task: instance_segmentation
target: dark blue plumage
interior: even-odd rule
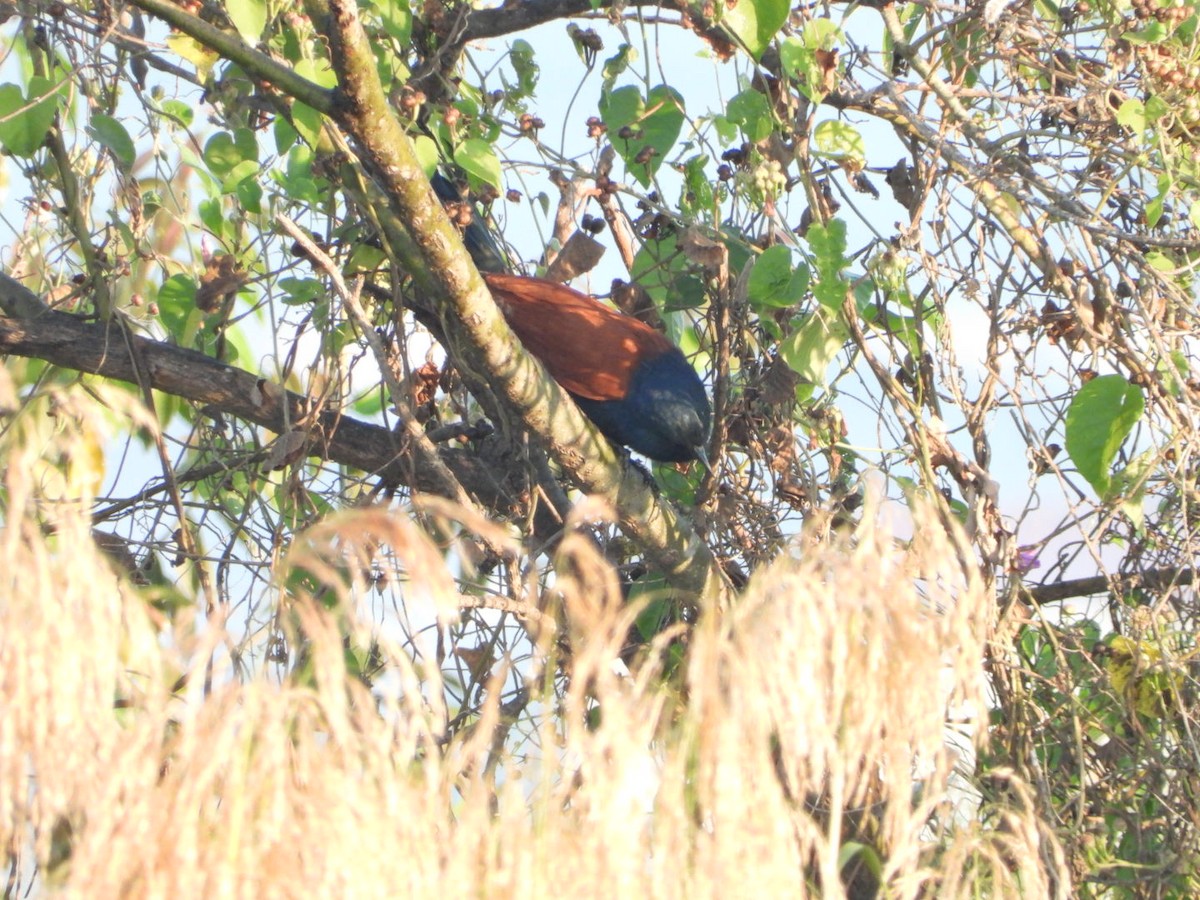
[[[650,458],[666,462],[684,462],[696,459],[706,462],[704,447],[710,428],[711,410],[704,386],[680,350],[658,332],[641,321],[622,314],[573,289],[545,279],[504,274],[504,257],[490,233],[477,218],[464,228],[464,242],[511,327],[526,348],[567,391],[606,437]],[[432,184],[443,202],[462,202],[459,192],[445,177],[435,173]]]
[[[680,351],[675,347],[658,357],[643,360],[635,370],[625,398],[619,400],[597,401],[573,395],[580,408],[611,441],[630,448],[652,459],[665,462],[686,462],[697,458],[707,464],[704,447],[710,428],[710,407],[704,387],[694,370]]]
[[[470,222],[462,231],[464,244],[480,273],[504,273],[509,269],[503,253],[490,232],[477,216],[472,215]],[[457,187],[439,172],[435,171],[431,179],[431,184],[440,200],[445,204],[462,203],[463,199]]]

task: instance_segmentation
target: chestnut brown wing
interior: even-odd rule
[[[608,308],[595,299],[564,285],[544,279],[504,274],[486,274],[485,279],[510,326],[530,353],[540,360],[552,377],[573,394],[596,401],[622,400],[626,397],[635,369],[642,361],[657,357],[674,346],[664,336],[642,322]]]

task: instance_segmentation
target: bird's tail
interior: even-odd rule
[[[463,238],[464,244],[479,271],[483,273],[504,273],[509,270],[505,254],[472,205],[472,220],[463,230]],[[431,184],[439,198],[445,203],[461,203],[464,199],[455,184],[436,170],[431,178]]]

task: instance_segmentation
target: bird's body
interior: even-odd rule
[[[668,463],[703,459],[712,414],[703,384],[678,347],[653,328],[565,285],[544,279],[503,273],[503,256],[485,227],[475,219],[465,228],[464,241],[507,321],[528,351],[536,357],[606,437],[650,458]],[[434,174],[433,184],[442,200],[461,202],[458,190],[444,177]]]
[[[683,355],[665,336],[639,320],[618,312],[569,287],[545,279],[489,273],[484,277],[507,321],[524,346],[573,397],[579,406],[609,439],[659,461],[682,462],[699,458],[709,429],[709,403],[702,383]]]

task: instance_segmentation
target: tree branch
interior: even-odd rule
[[[444,482],[410,463],[402,439],[389,429],[344,416],[339,409],[311,410],[309,398],[282,389],[265,378],[217,361],[199,352],[131,334],[128,341],[138,355],[142,373],[152,388],[205,406],[211,415],[231,415],[281,434],[301,424],[312,435],[307,454],[378,475],[387,483],[409,485],[416,490],[444,496]],[[40,359],[59,366],[138,385],[138,371],[129,346],[116,328],[90,322],[48,308],[20,283],[0,272],[0,309],[23,318],[0,317],[0,353]],[[508,508],[513,505],[494,470],[472,453],[441,447],[438,454],[464,486],[490,508]]]
[[[329,113],[331,104],[332,92],[300,76],[290,67],[251,47],[236,34],[221,29],[188,12],[182,7],[168,0],[130,0],[134,6],[165,21],[174,28],[239,66],[248,73],[272,85],[292,97],[321,112]]]
[[[1172,588],[1190,586],[1195,582],[1195,569],[1167,567],[1113,577],[1102,575],[1063,581],[1031,588],[1019,587],[1019,596],[1022,601],[1035,605],[1059,602],[1069,599],[1090,596],[1115,591],[1122,591],[1140,588],[1152,591],[1159,591]]]
[[[460,28],[451,36],[456,44],[499,37],[523,31],[553,21],[595,13],[597,7],[589,0],[509,0],[498,7],[469,10]],[[660,7],[671,5],[649,0],[634,0],[622,6],[627,8],[646,6]]]

